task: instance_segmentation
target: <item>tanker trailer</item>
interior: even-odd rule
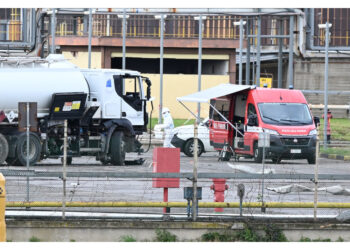
[[[150,81],[146,78],[142,77],[139,72],[124,70],[94,70],[90,69],[82,70],[65,61],[57,54],[54,61],[51,54],[51,60],[41,60],[28,67],[1,67],[0,72],[0,114],[0,142],[0,150],[4,148],[0,154],[0,161],[5,159],[9,165],[26,165],[27,150],[26,145],[27,140],[26,133],[18,131],[18,102],[37,102],[37,132],[31,132],[29,143],[29,159],[30,165],[34,165],[37,161],[47,158],[63,158],[64,119],[68,121],[68,156],[67,161],[69,165],[72,161],[72,157],[87,155],[94,156],[104,164],[124,165],[126,153],[131,152],[142,152],[141,145],[135,137],[147,130],[148,115],[146,109],[147,100],[150,99]],[[143,80],[148,86],[146,96],[143,90]]]

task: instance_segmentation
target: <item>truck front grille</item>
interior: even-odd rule
[[[292,137],[288,138],[281,138],[281,140],[282,144],[290,146],[299,145],[308,145],[310,140],[310,138],[303,138]]]

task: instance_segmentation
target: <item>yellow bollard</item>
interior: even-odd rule
[[[6,232],[5,215],[5,209],[6,199],[5,184],[5,180],[4,176],[0,173],[0,242],[5,242],[6,240]]]

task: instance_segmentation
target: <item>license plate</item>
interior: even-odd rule
[[[294,154],[296,154],[301,153],[301,149],[291,149],[291,153]]]

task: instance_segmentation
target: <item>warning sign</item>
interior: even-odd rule
[[[264,87],[264,84],[267,88],[271,88],[272,86],[272,78],[260,78],[260,86],[258,87]]]
[[[80,108],[81,101],[73,101],[72,108],[72,110],[79,110]]]
[[[72,109],[72,102],[65,102],[63,107],[62,110],[63,111],[71,111]]]

